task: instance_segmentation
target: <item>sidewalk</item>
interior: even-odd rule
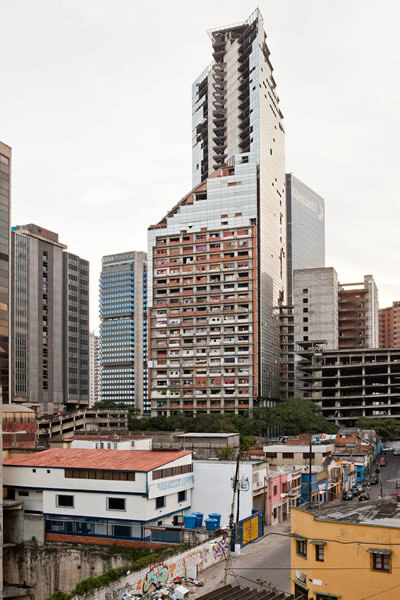
[[[264,536],[255,542],[248,545],[242,548],[239,555],[232,554],[231,564],[233,568],[240,566],[244,568],[253,562],[255,557],[260,559],[264,552],[271,552],[288,542],[287,538],[282,535],[290,533],[290,521],[288,520],[283,523],[273,526],[266,526],[264,532]],[[194,599],[199,597],[216,589],[224,584],[226,561],[224,560],[199,574],[199,579],[204,582],[204,587],[198,589],[193,593],[191,593],[190,598]],[[227,582],[237,586],[238,583],[237,578],[228,573]],[[250,587],[256,587],[251,583],[246,583],[246,581],[240,581],[241,585],[247,585]]]

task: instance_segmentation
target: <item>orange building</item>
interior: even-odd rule
[[[379,310],[379,347],[384,348],[400,347],[400,302],[396,300],[391,307],[387,307]]]

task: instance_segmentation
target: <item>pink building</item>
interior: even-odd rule
[[[290,507],[299,505],[301,494],[301,470],[296,470],[289,469],[270,472],[268,479],[268,524],[275,525],[284,521],[288,518]]]

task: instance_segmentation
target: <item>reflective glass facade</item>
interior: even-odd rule
[[[10,197],[11,175],[11,148],[0,141],[0,352],[0,383],[2,391],[2,399],[4,403],[9,403],[9,247],[10,225]]]
[[[286,176],[287,226],[287,236],[288,258],[287,262],[288,278],[288,298],[291,303],[293,283],[293,270],[325,267],[325,210],[324,199],[290,173]]]
[[[279,398],[279,365],[280,359],[279,322],[275,308],[287,299],[286,288],[287,267],[286,260],[286,218],[283,116],[280,109],[269,51],[260,11],[256,10],[247,21],[238,25],[215,29],[209,32],[212,45],[212,63],[195,82],[192,89],[192,112],[193,166],[192,175],[193,185],[199,185],[219,167],[233,164],[235,156],[248,156],[257,166],[257,209],[254,215],[257,224],[259,333],[258,337],[259,363],[260,372],[258,398],[266,404]]]
[[[100,400],[133,404],[139,411],[148,411],[147,392],[147,279],[146,254],[142,252],[129,252],[103,257],[103,266],[100,278],[100,362],[101,366],[100,383]]]

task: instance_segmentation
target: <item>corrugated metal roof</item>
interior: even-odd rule
[[[294,600],[294,596],[284,592],[268,590],[262,590],[247,588],[241,588],[238,586],[226,585],[199,597],[198,600],[274,600]]]
[[[4,466],[16,466],[66,468],[77,468],[132,471],[149,471],[169,463],[181,457],[192,454],[188,451],[168,451],[95,449],[66,449],[54,448],[45,451],[18,457],[4,461]]]

